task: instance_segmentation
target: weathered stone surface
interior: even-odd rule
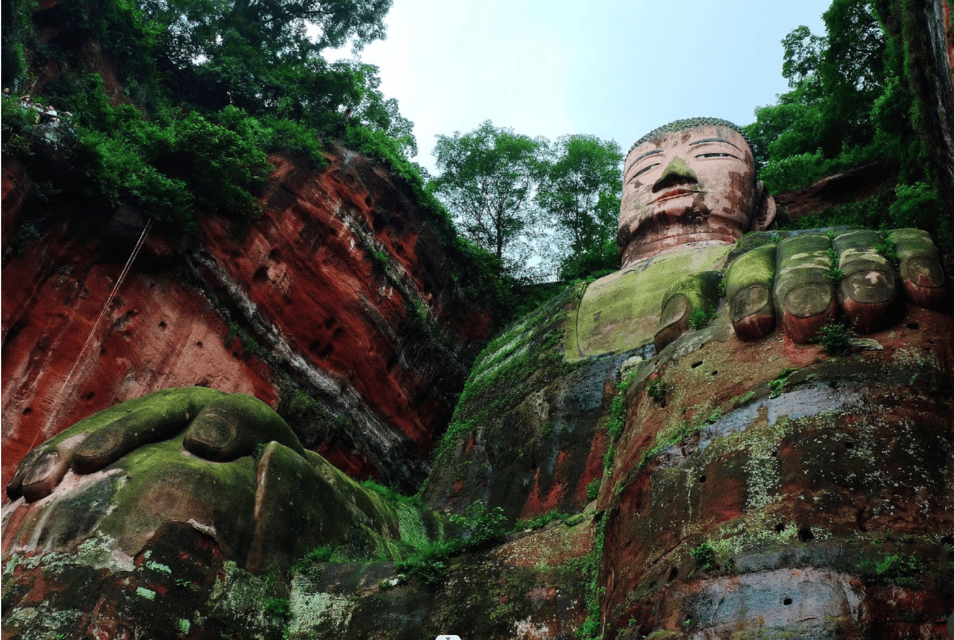
[[[618,243],[622,266],[681,247],[731,244],[749,230],[762,231],[772,223],[776,212],[774,199],[757,180],[753,155],[748,143],[734,124],[712,119],[679,120],[648,134],[631,149],[624,164],[623,189],[619,224]]]
[[[160,529],[135,558],[118,558],[110,545],[96,537],[70,553],[14,554],[5,560],[3,638],[42,639],[62,634],[62,638],[109,638],[145,636],[159,638],[241,638],[249,635],[267,639],[356,639],[372,637],[406,639],[452,634],[475,637],[505,637],[526,640],[571,640],[586,614],[580,595],[584,579],[578,562],[591,548],[594,523],[585,521],[574,525],[556,524],[538,531],[513,536],[495,549],[455,558],[443,583],[435,586],[406,578],[391,562],[363,562],[303,560],[292,569],[288,580],[254,575],[223,559],[222,549],[196,528],[182,523],[171,523]]]
[[[264,195],[265,215],[242,228],[223,218],[202,217],[204,240],[199,250],[182,250],[157,235],[150,238],[92,337],[90,333],[124,265],[104,260],[95,244],[84,244],[57,228],[4,264],[3,311],[4,359],[3,364],[4,482],[29,448],[92,412],[157,389],[199,385],[256,396],[274,407],[290,405],[297,389],[314,407],[292,425],[305,444],[356,476],[373,475],[411,492],[424,478],[434,433],[446,423],[473,351],[490,330],[489,314],[466,301],[451,280],[447,250],[399,183],[361,157],[340,148],[330,158],[331,168],[316,172],[302,168],[288,157],[272,156],[276,169]],[[378,264],[370,258],[373,250],[389,256],[388,264]],[[4,201],[20,187],[4,180]]]
[[[459,511],[478,499],[504,508],[511,522],[556,510],[571,513],[580,511],[589,500],[586,487],[599,478],[607,440],[600,427],[614,374],[622,356],[573,364],[565,363],[563,342],[568,308],[572,309],[578,302],[580,289],[571,289],[508,329],[488,345],[471,374],[452,423],[438,450],[433,470],[423,495],[427,503],[437,508]]]
[[[488,346],[471,373],[422,495],[432,509],[459,514],[478,501],[501,508],[508,522],[541,516],[548,527],[523,523],[495,547],[446,557],[426,555],[456,520],[360,486],[286,434],[265,405],[201,414],[223,400],[215,390],[167,391],[157,398],[209,394],[199,406],[129,419],[114,412],[63,434],[24,463],[4,512],[4,637],[257,637],[412,638],[442,634],[530,638],[942,637],[944,616],[954,605],[954,513],[951,412],[954,322],[933,245],[916,233],[900,233],[899,256],[915,293],[870,314],[854,304],[872,304],[863,281],[843,290],[840,304],[871,332],[846,356],[832,357],[810,341],[824,320],[841,311],[831,281],[843,257],[848,274],[887,273],[869,234],[814,233],[772,237],[752,262],[725,280],[727,301],[712,293],[718,272],[745,251],[730,246],[754,211],[738,206],[753,181],[732,170],[711,184],[727,188],[709,203],[690,183],[694,168],[675,156],[648,189],[684,206],[659,211],[698,226],[671,231],[640,207],[661,234],[645,231],[653,257],[635,258],[621,274],[570,290],[516,324]],[[297,432],[317,448],[309,420],[318,423],[326,450],[353,474],[375,471],[399,486],[427,471],[427,391],[450,389],[429,366],[457,366],[473,315],[455,305],[455,289],[417,234],[427,234],[402,211],[402,194],[372,165],[340,149],[322,175],[305,175],[283,158],[265,199],[269,214],[245,227],[206,217],[203,231],[214,240],[196,252],[153,240],[147,265],[177,265],[185,298],[200,290],[263,358],[258,378],[298,421]],[[400,575],[389,559],[407,558],[413,549],[431,583]],[[320,416],[345,420],[345,446],[336,446]],[[718,302],[709,324],[684,322],[691,312]],[[770,291],[783,321],[774,335],[766,319]],[[713,142],[679,134],[672,145]],[[401,332],[430,337],[408,343]],[[296,384],[315,405],[292,393]],[[698,241],[691,253],[675,245]]]
[[[695,274],[724,269],[731,245],[684,248],[638,261],[600,279],[586,288],[574,321],[567,325],[567,359],[572,361],[612,352],[619,353],[640,346],[653,339],[659,324],[662,304],[675,279],[674,274]]]
[[[734,336],[727,301],[707,328],[683,334],[654,357],[648,342],[624,352],[566,363],[570,324],[585,294],[581,285],[516,324],[489,345],[475,367],[423,495],[432,507],[458,513],[477,500],[503,507],[511,522],[553,511],[580,512],[597,498],[571,538],[565,524],[514,539],[485,555],[458,557],[440,586],[401,582],[388,564],[324,565],[318,578],[299,569],[289,580],[269,587],[239,567],[228,568],[229,547],[211,539],[227,579],[197,594],[198,609],[161,620],[228,635],[241,618],[265,638],[295,630],[291,637],[358,637],[370,629],[386,638],[458,632],[446,625],[467,619],[482,637],[567,637],[582,624],[606,638],[790,635],[802,637],[941,638],[945,610],[953,606],[950,535],[954,522],[951,411],[954,322],[946,306],[936,311],[908,305],[896,323],[867,337],[882,347],[836,358],[826,355],[819,345],[794,343],[784,331],[745,343]],[[27,551],[23,535],[7,559],[8,601],[17,613],[4,622],[8,629],[27,629],[26,616],[57,612],[76,623],[95,602],[55,599],[32,607],[27,582],[53,584],[62,576],[82,576],[88,561],[66,571],[51,545]],[[105,589],[100,608],[122,613],[164,584],[111,570],[91,580],[137,586]],[[411,529],[402,523],[379,531],[402,545]],[[29,531],[31,519],[15,515],[4,531]],[[141,615],[140,630],[159,619]]]
[[[559,302],[567,309],[564,331],[566,359],[578,362],[559,375],[567,385],[588,379],[592,412],[551,431],[566,434],[582,427],[591,432],[590,460],[603,458],[604,472],[578,471],[538,490],[534,482],[552,476],[552,462],[574,453],[545,426],[557,396],[544,356],[530,345],[546,343],[543,326],[559,332],[559,304],[511,328],[481,355],[458,409],[461,428],[437,461],[425,495],[434,506],[458,511],[477,498],[503,507],[512,518],[581,507],[561,499],[540,503],[538,495],[553,496],[553,488],[600,481],[594,547],[601,556],[600,580],[587,593],[602,589],[595,635],[605,638],[748,637],[940,637],[945,608],[954,608],[952,453],[951,407],[954,342],[949,298],[935,311],[898,299],[865,344],[846,357],[831,357],[817,344],[798,344],[783,329],[744,342],[735,334],[727,300],[707,328],[685,333],[652,359],[651,335],[617,332],[616,352],[579,361],[580,316],[588,294],[578,291]],[[756,265],[727,279],[727,297],[766,278],[771,291],[777,237],[755,254]],[[829,267],[826,232],[788,244],[791,255]],[[820,244],[815,253],[798,250],[799,242]],[[904,617],[897,614],[899,600],[913,607]],[[600,291],[608,280],[588,285]]]
[[[629,388],[626,427],[618,442],[610,486],[604,481],[598,507],[607,518],[601,583],[607,590],[603,606],[606,637],[629,638],[664,630],[691,637],[729,638],[734,634],[792,634],[796,637],[907,637],[906,632],[939,639],[943,609],[954,606],[954,591],[940,584],[952,584],[949,532],[954,523],[950,477],[953,443],[950,414],[952,349],[950,316],[912,307],[900,326],[872,335],[885,349],[829,359],[815,345],[797,346],[781,335],[757,342],[711,341],[692,351],[662,357],[657,372],[668,388],[664,406],[648,397],[646,382]],[[903,620],[891,619],[896,600],[880,584],[918,604]]]
[[[758,247],[735,259],[727,270],[725,275],[726,295],[730,308],[730,317],[737,336],[744,341],[760,338],[770,333],[775,324],[775,309],[772,303],[772,294],[776,265],[776,245],[774,243]]]

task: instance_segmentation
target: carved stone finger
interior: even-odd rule
[[[844,312],[856,330],[862,333],[870,333],[897,298],[897,279],[894,268],[886,258],[879,253],[876,247],[883,239],[878,232],[870,230],[861,230],[841,234],[834,239],[833,245],[839,261],[838,267],[844,274],[838,285],[838,299]]]
[[[658,326],[654,338],[656,354],[689,329],[693,315],[699,310],[715,309],[718,303],[718,274],[714,272],[703,272],[682,279],[666,293],[664,297]]]
[[[164,406],[158,403],[140,409],[120,418],[105,426],[89,433],[73,455],[73,468],[76,473],[83,474],[93,473],[116,461],[124,455],[143,445],[167,439],[181,432],[198,411],[192,404],[172,402]]]
[[[726,290],[732,324],[737,336],[743,340],[752,340],[764,337],[773,330],[775,323],[775,310],[772,300],[772,290],[776,268],[776,246],[774,243],[751,250],[734,260],[725,274]]]
[[[6,488],[7,495],[13,500],[23,496],[27,503],[31,503],[41,499],[50,494],[60,482],[70,467],[72,452],[82,440],[82,436],[75,436],[58,440],[30,451],[21,462]]]
[[[931,308],[939,307],[946,293],[945,278],[941,264],[939,251],[927,232],[917,229],[898,229],[891,232],[900,263],[899,272],[909,301],[916,306]]]
[[[304,454],[304,449],[292,431],[280,416],[264,402],[246,394],[237,393],[208,404],[199,414],[189,427],[185,435],[184,445],[187,450],[206,459],[216,461],[228,461],[253,453],[257,445],[275,441],[288,447],[300,454]]]
[[[783,239],[777,247],[777,276],[774,295],[775,304],[781,316],[782,325],[788,336],[796,343],[808,343],[814,338],[818,330],[837,313],[837,305],[832,284],[829,279],[830,267],[828,252],[831,247],[831,240],[824,234],[806,234]]]

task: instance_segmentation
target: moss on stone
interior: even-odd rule
[[[101,532],[120,540],[126,553],[136,554],[145,541],[169,516],[164,511],[173,507],[166,500],[175,496],[194,502],[197,515],[203,511],[203,506],[220,505],[214,512],[205,511],[209,523],[222,533],[221,542],[231,538],[244,548],[251,541],[238,532],[246,525],[234,522],[236,513],[245,513],[251,518],[254,495],[254,466],[252,457],[243,457],[228,463],[214,463],[183,453],[183,435],[171,439],[141,447],[124,456],[116,465],[120,473],[114,496],[110,500],[113,509],[100,525]],[[225,549],[234,552],[238,549]]]
[[[890,233],[894,240],[898,258],[903,261],[907,258],[916,256],[923,257],[928,257],[940,262],[940,253],[929,233],[925,231],[918,229],[905,228],[892,230]]]
[[[511,410],[527,398],[531,389],[539,388],[541,378],[550,379],[573,369],[564,363],[564,325],[567,320],[566,306],[579,294],[577,288],[571,287],[504,331],[487,346],[478,358],[458,402],[453,421],[435,451],[435,464],[454,449],[475,426]]]
[[[727,297],[730,301],[742,290],[755,285],[763,285],[771,292],[774,282],[776,263],[776,244],[766,244],[750,251],[736,258],[729,266],[725,276]]]
[[[45,445],[51,445],[71,437],[93,431],[139,412],[152,416],[158,414],[164,416],[170,421],[184,425],[208,404],[228,395],[220,391],[205,387],[191,387],[162,390],[120,403],[89,416],[47,441]]]
[[[576,349],[568,348],[566,358],[571,361],[608,353],[621,353],[651,342],[656,332],[663,303],[673,284],[673,274],[691,274],[690,280],[712,278],[701,274],[721,271],[732,246],[720,245],[672,251],[659,256],[634,263],[589,285],[575,316],[567,321],[576,323]],[[710,297],[717,301],[718,277],[713,284],[715,292]]]

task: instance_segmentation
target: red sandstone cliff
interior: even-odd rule
[[[272,156],[275,168],[263,198],[265,214],[243,225],[213,215],[200,218],[202,242],[184,251],[162,236],[151,235],[109,307],[103,309],[133,247],[130,241],[117,249],[95,241],[82,242],[63,227],[54,228],[16,256],[9,242],[30,180],[18,166],[5,163],[3,181],[4,254],[2,300],[3,482],[30,448],[87,415],[121,401],[166,387],[200,385],[249,393],[282,410],[296,406],[292,423],[303,441],[358,478],[372,475],[410,490],[426,476],[433,437],[447,422],[474,351],[490,330],[490,313],[465,300],[451,278],[446,247],[415,205],[408,190],[367,159],[339,147],[329,155],[330,168],[316,172],[288,157]],[[91,334],[100,312],[104,318]]]

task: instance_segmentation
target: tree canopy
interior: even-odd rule
[[[916,79],[924,63],[914,64],[916,57],[931,58],[929,42],[933,36],[924,32],[927,17],[935,8],[891,0],[834,0],[823,16],[827,33],[819,37],[800,25],[782,40],[784,55],[783,74],[792,90],[779,96],[776,104],[756,109],[756,121],[745,129],[752,140],[764,183],[776,193],[803,187],[827,175],[868,163],[879,163],[898,176],[895,189],[863,206],[831,213],[835,218],[808,220],[807,224],[848,223],[872,226],[920,226],[938,234],[947,219],[942,201],[949,199],[951,176],[943,176],[939,162],[931,157],[931,151],[946,138],[925,128],[925,118],[932,112],[948,115],[947,129],[952,127],[949,109],[937,109],[938,99],[919,97],[926,81]],[[933,71],[946,77],[945,69]]]
[[[495,255],[510,273],[520,273],[529,255],[536,225],[539,218],[534,195],[544,170],[543,155],[546,149],[546,141],[515,133],[512,129],[495,126],[487,120],[472,132],[465,134],[455,133],[451,136],[439,135],[434,152],[437,166],[442,172],[430,185],[434,193],[445,202],[461,232],[472,241]]]
[[[556,140],[537,197],[538,201],[548,220],[559,232],[558,242],[563,245],[560,255],[560,273],[562,279],[572,279],[600,269],[614,269],[619,266],[615,242],[622,187],[621,164],[624,155],[616,141],[603,141],[593,135],[568,135]]]

